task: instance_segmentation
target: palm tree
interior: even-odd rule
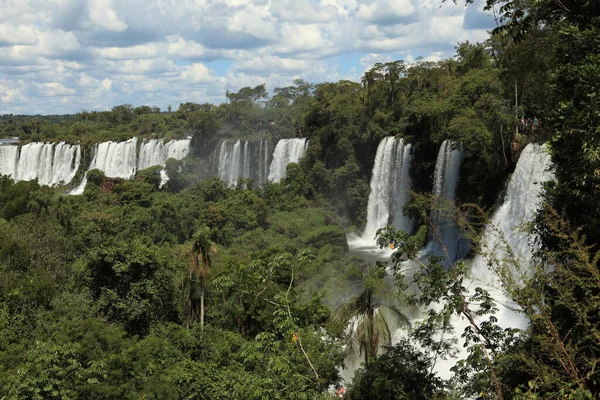
[[[185,302],[184,307],[186,316],[188,321],[195,322],[199,320],[201,327],[204,327],[205,305],[205,298],[206,278],[212,263],[212,255],[216,252],[216,248],[209,238],[209,229],[205,227],[196,232],[192,238],[190,263],[188,265],[188,272],[185,284]]]
[[[348,342],[349,353],[354,353],[358,347],[359,355],[364,355],[365,364],[368,365],[370,359],[376,356],[380,345],[391,345],[392,330],[390,326],[391,319],[398,326],[410,326],[409,320],[399,308],[390,301],[392,292],[384,282],[385,270],[384,265],[377,265],[373,268],[368,268],[362,277],[363,289],[359,295],[354,297],[334,311],[331,320],[333,330],[345,335]]]

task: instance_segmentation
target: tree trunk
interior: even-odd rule
[[[201,288],[200,299],[200,325],[202,329],[204,326],[204,316],[205,312],[204,307],[204,287]]]

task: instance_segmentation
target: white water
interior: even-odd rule
[[[16,175],[16,169],[18,161],[18,146],[0,146],[0,175],[7,175],[14,178]]]
[[[508,302],[501,287],[501,283],[496,274],[488,266],[489,262],[497,266],[506,267],[517,283],[521,281],[520,277],[525,277],[529,275],[533,255],[532,238],[524,229],[524,224],[532,220],[540,204],[540,197],[543,189],[542,183],[553,179],[553,175],[549,170],[551,163],[549,155],[544,147],[536,144],[528,144],[522,152],[507,189],[504,203],[495,212],[481,239],[481,254],[474,258],[471,269],[472,286],[481,286],[485,288],[498,300],[502,303]],[[500,322],[507,327],[525,328],[527,321],[524,317],[511,311],[506,307],[501,307],[501,315]]]
[[[269,159],[269,148],[267,140],[261,140],[259,144],[259,149],[258,172],[258,183],[259,187],[263,187],[266,182],[268,177],[269,167],[268,161]]]
[[[273,154],[273,160],[270,167],[268,179],[274,182],[279,182],[286,174],[287,165],[290,163],[297,163],[303,156],[308,145],[307,140],[303,138],[293,138],[291,139],[281,139],[277,144]]]
[[[348,245],[354,249],[361,248],[370,248],[376,251],[377,247],[375,237],[377,230],[391,224],[397,228],[406,232],[411,233],[413,221],[403,213],[403,209],[410,199],[410,190],[411,186],[410,175],[410,166],[412,157],[411,144],[405,144],[403,139],[397,139],[393,137],[385,137],[379,144],[376,155],[372,174],[367,211],[367,221],[365,229],[361,236],[348,235]],[[387,255],[391,252],[387,250],[382,252],[382,255]]]
[[[248,144],[245,140],[243,146],[240,140],[235,141],[231,140],[224,140],[221,144],[219,152],[218,165],[218,177],[222,180],[228,183],[229,186],[234,186],[240,178],[249,176],[249,170],[247,175],[245,175],[246,163],[250,161],[247,152]]]
[[[40,185],[53,186],[68,184],[73,178],[79,167],[81,153],[79,145],[69,145],[64,142],[56,143],[40,143],[34,142],[21,147],[19,152],[18,146],[0,146],[0,174],[9,175],[16,181],[33,180],[37,179]]]
[[[455,261],[459,252],[459,244],[461,240],[459,229],[453,221],[448,215],[453,213],[454,210],[448,210],[448,204],[455,201],[455,192],[460,176],[460,167],[463,155],[462,147],[446,139],[442,144],[438,153],[434,175],[433,195],[435,200],[434,205],[435,210],[430,214],[431,222],[431,237],[424,254],[431,255],[444,256],[451,262]]]
[[[523,225],[533,219],[541,201],[542,183],[554,179],[550,170],[550,158],[544,147],[536,144],[529,144],[522,153],[509,183],[504,201],[493,215],[481,238],[481,255],[476,256],[472,262],[470,275],[463,283],[468,290],[467,297],[475,293],[475,289],[479,287],[489,292],[499,309],[495,314],[499,326],[505,329],[509,328],[526,329],[529,320],[517,311],[518,307],[510,300],[496,271],[500,268],[506,268],[513,282],[518,285],[528,275],[533,255],[531,235],[523,231]],[[467,355],[466,349],[462,347],[461,335],[469,324],[465,317],[453,316],[452,323],[456,336],[459,340],[459,353],[456,358],[447,360],[438,360],[435,369],[440,377],[447,379],[451,377],[450,368],[460,359],[464,359]],[[397,331],[397,337],[405,336],[405,332]],[[514,261],[507,255],[514,254]],[[488,266],[491,260],[493,267]]]
[[[132,179],[135,173],[139,170],[148,168],[152,166],[164,166],[167,159],[172,158],[179,160],[183,158],[189,153],[190,143],[189,139],[170,141],[165,144],[161,139],[153,139],[143,142],[140,148],[139,155],[137,153],[137,143],[138,139],[135,137],[124,142],[114,142],[112,141],[100,143],[94,146],[92,160],[89,166],[88,171],[92,169],[98,169],[104,172],[107,177],[127,179]],[[87,179],[85,176],[79,186],[69,193],[76,195],[82,194],[87,183]],[[161,170],[161,187],[168,179],[165,172]]]

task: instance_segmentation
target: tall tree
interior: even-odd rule
[[[194,234],[191,245],[191,257],[188,266],[187,276],[185,281],[184,302],[184,306],[186,318],[189,322],[200,322],[200,326],[204,327],[205,306],[206,278],[212,264],[212,255],[216,252],[216,248],[209,238],[210,233],[208,227],[203,227]]]

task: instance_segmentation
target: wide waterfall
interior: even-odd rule
[[[172,158],[179,160],[183,159],[189,152],[190,146],[190,140],[188,139],[170,141],[166,143],[161,139],[152,139],[148,141],[144,140],[141,146],[138,158],[137,170],[145,169],[154,166],[164,166],[167,159]]]
[[[143,169],[153,166],[164,166],[167,159],[171,158],[178,159],[182,159],[189,153],[190,143],[189,139],[170,141],[166,143],[159,139],[154,139],[143,142],[140,148],[139,157],[137,150],[138,139],[135,137],[124,142],[114,142],[112,141],[100,143],[94,146],[93,151],[93,157],[88,169],[98,169],[104,172],[107,177],[115,178],[130,179],[134,176],[137,171]],[[87,179],[85,176],[79,186],[69,193],[75,195],[82,194],[87,183]],[[162,185],[169,179],[163,171],[161,175]]]
[[[411,144],[405,144],[403,139],[399,139],[392,137],[386,137],[379,144],[376,155],[370,184],[371,188],[368,202],[366,227],[360,238],[349,236],[349,244],[353,247],[376,247],[375,235],[377,230],[391,224],[397,228],[406,232],[411,233],[413,223],[411,219],[404,215],[403,209],[410,199],[410,190],[411,186],[410,175],[410,167],[412,155]]]
[[[454,211],[451,206],[454,202],[456,189],[460,176],[460,168],[463,155],[462,146],[446,139],[442,144],[438,153],[434,175],[433,193],[435,201],[433,205],[434,209],[431,214],[431,236],[430,241],[425,251],[426,255],[436,255],[445,257],[450,262],[454,262],[459,254],[459,246],[462,240],[458,227],[451,216]]]
[[[10,176],[16,181],[33,180],[37,179],[40,185],[53,186],[68,184],[74,177],[79,167],[81,156],[81,150],[79,145],[69,145],[64,142],[56,143],[40,143],[34,142],[23,146],[19,150],[19,146],[0,146],[0,174]]]
[[[138,139],[135,137],[124,142],[115,142],[111,141],[98,144],[92,161],[89,169],[98,169],[104,172],[107,177],[115,178],[130,179],[134,176],[137,170],[137,143]]]
[[[308,144],[306,139],[302,138],[293,138],[291,139],[282,139],[277,144],[273,156],[273,160],[270,167],[268,179],[274,182],[279,182],[286,174],[286,168],[289,163],[297,163],[304,154]]]

